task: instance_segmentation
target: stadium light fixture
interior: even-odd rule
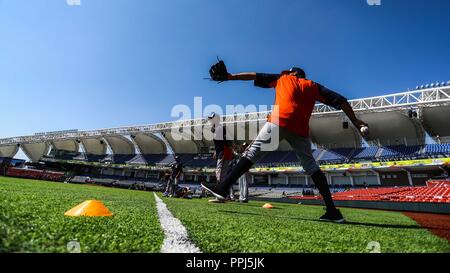
[[[417,111],[412,109],[411,108],[408,112],[409,119],[410,118],[417,118],[418,116]]]

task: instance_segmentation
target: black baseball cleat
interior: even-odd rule
[[[211,193],[217,198],[220,199],[225,200],[229,192],[223,189],[222,188],[219,184],[215,183],[202,182],[201,185],[202,187]]]
[[[338,223],[343,223],[346,221],[339,210],[335,210],[334,212],[328,212],[328,211],[318,220],[322,221]]]

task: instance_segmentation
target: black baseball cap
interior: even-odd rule
[[[288,74],[292,72],[297,72],[298,76],[298,77],[302,78],[306,78],[306,74],[304,70],[298,67],[293,67],[288,70],[282,72],[282,74]]]
[[[293,72],[297,72],[299,76],[299,77],[304,78],[306,77],[306,74],[304,70],[298,67],[293,67],[288,71]]]

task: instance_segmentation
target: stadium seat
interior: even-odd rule
[[[379,188],[352,189],[347,191],[334,193],[332,197],[336,200],[358,200],[371,201],[378,200],[382,201],[405,202],[427,202],[448,203],[450,199],[450,192],[449,181],[445,181],[441,183],[429,183],[430,186],[413,187]]]
[[[349,161],[352,155],[355,150],[354,148],[337,148],[335,149],[329,149],[325,151],[325,152],[319,160],[319,163],[324,164],[336,164],[345,163]]]
[[[137,156],[134,154],[115,154],[112,156],[112,160],[114,164],[126,164],[133,159],[133,158]]]
[[[103,161],[106,157],[108,155],[101,155],[89,154],[85,154],[86,157],[89,162],[98,162]]]
[[[186,158],[185,166],[194,167],[206,167],[214,165],[215,161],[212,156],[211,154],[200,155],[198,154],[192,154],[191,156],[187,157]]]
[[[280,163],[287,162],[283,160],[289,155],[289,152],[283,151],[270,151],[272,152],[268,152],[258,161],[257,166],[261,166],[276,165]],[[293,151],[291,156],[295,156],[295,154]],[[294,161],[298,161],[299,160],[295,157]]]
[[[370,160],[374,160],[377,153],[380,147],[372,146],[371,147],[357,148],[354,152],[351,159],[354,161]]]
[[[398,145],[394,145],[396,146],[392,146],[382,147],[382,152],[380,156],[380,159],[385,160],[403,160],[414,159],[420,156],[420,152],[422,148],[421,146],[412,146]]]
[[[434,156],[450,156],[450,143],[445,143],[447,144],[429,144],[425,145],[424,151],[424,155],[433,157]]]

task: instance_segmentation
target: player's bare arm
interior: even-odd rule
[[[235,80],[248,81],[252,81],[256,80],[257,74],[256,72],[245,72],[243,73],[233,74],[229,74],[228,76],[228,80]]]
[[[345,98],[339,94],[319,84],[319,88],[322,98],[322,102],[326,104],[340,109],[345,113],[356,128],[361,131],[362,127],[368,127],[368,124],[358,119],[357,118],[351,106]],[[212,80],[221,82],[224,81],[234,80],[249,81],[254,81],[258,79],[258,75],[264,75],[254,72],[248,72],[233,74],[229,73],[225,64],[221,59],[220,61],[212,66],[209,72]],[[305,77],[304,71],[296,69],[283,72],[289,75]],[[269,84],[264,84],[264,87],[273,87]],[[272,78],[278,76],[274,74],[270,77]]]
[[[353,124],[363,135],[363,136],[367,136],[369,132],[368,131],[368,124],[357,118],[351,106],[348,102],[346,98],[340,94],[329,89],[319,84],[317,84],[319,88],[319,95],[320,93],[319,101],[329,106],[342,110]],[[364,131],[364,126],[366,128]]]
[[[213,65],[209,71],[212,80],[221,82],[226,81],[232,80],[251,81],[256,80],[257,76],[257,72],[248,72],[233,74],[229,73],[225,64],[221,59],[219,62]]]

